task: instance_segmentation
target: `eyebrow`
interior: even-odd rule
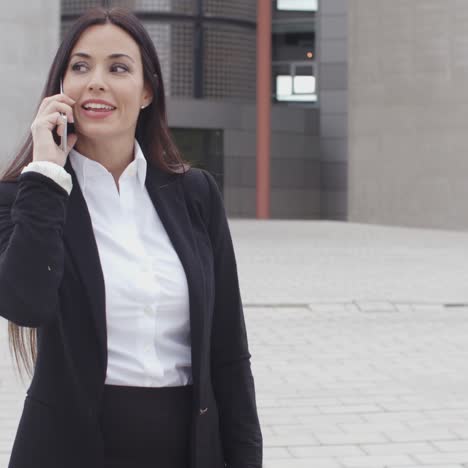
[[[126,54],[122,53],[113,53],[108,56],[108,58],[112,59],[116,58],[125,57],[129,58],[132,62],[135,62],[133,58]],[[88,58],[88,59],[92,58],[91,55],[88,54],[83,52],[77,52],[70,57],[70,59],[76,55],[84,58]]]

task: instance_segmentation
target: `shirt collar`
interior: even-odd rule
[[[109,174],[109,172],[103,165],[98,162],[93,160],[78,152],[76,149],[72,148],[69,154],[71,164],[76,174],[78,181],[83,191],[87,182],[94,178]],[[141,187],[144,188],[147,169],[147,161],[138,142],[135,137],[134,144],[134,157],[130,164],[127,166],[122,174],[136,175],[138,181]]]
[[[147,161],[137,140],[135,138],[134,153],[134,160],[136,164],[137,168],[137,176],[141,187],[143,188],[145,185],[146,176],[147,168]]]

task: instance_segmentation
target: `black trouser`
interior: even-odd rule
[[[105,384],[102,417],[101,421],[105,447],[105,468],[189,468],[189,439],[191,422],[192,400],[192,385],[172,387],[137,387],[109,385]]]

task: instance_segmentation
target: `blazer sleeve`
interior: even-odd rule
[[[65,219],[68,194],[61,186],[45,175],[35,172],[26,172],[18,177],[17,182],[0,182],[0,316],[20,326],[31,327],[38,327],[51,321],[56,317],[58,302],[58,289],[63,275],[64,251],[62,236]]]
[[[207,171],[203,171],[210,189],[211,212],[209,224],[209,231],[214,254],[215,282],[215,301],[211,345],[211,361],[213,387],[219,410],[220,429],[227,468],[262,468],[263,440],[257,412],[254,381],[251,369],[246,329],[239,287],[235,254],[221,194],[213,177]]]

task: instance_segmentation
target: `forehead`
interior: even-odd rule
[[[71,52],[70,56],[76,52],[86,52],[94,58],[106,57],[111,54],[116,52],[128,54],[138,62],[140,55],[140,51],[138,45],[132,37],[125,31],[119,27],[112,24],[107,24],[103,25],[93,25],[84,30]]]

